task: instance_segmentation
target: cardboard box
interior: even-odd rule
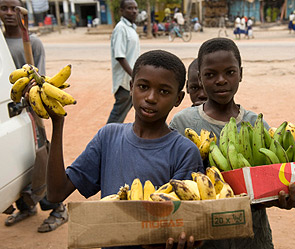
[[[242,168],[224,172],[222,174],[226,182],[230,184],[235,194],[247,193],[250,197],[251,203],[258,203],[278,199],[279,191],[283,190],[287,193],[289,192],[288,187],[290,183],[295,182],[295,162],[290,163],[276,164],[260,166]]]
[[[141,245],[161,243],[165,243],[168,238],[173,237],[176,242],[181,231],[185,231],[189,235],[193,234],[196,240],[215,239],[221,239],[239,237],[253,237],[252,223],[252,219],[249,196],[241,197],[216,200],[163,202],[141,201],[96,201],[74,202],[69,203],[68,248],[92,248],[114,246]]]

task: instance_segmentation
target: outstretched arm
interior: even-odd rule
[[[48,160],[47,171],[47,199],[51,202],[60,202],[67,198],[75,189],[75,187],[67,176],[65,172],[63,156],[62,141],[63,132],[64,118],[56,115],[51,112],[50,111],[50,115],[52,119],[52,125],[53,129],[52,133],[51,146]]]

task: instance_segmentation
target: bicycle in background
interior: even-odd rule
[[[171,41],[171,42],[177,37],[181,38],[184,42],[189,42],[191,40],[192,36],[192,34],[190,26],[186,24],[182,25],[178,25],[178,24],[174,22],[171,24],[171,28],[169,32],[169,41]]]

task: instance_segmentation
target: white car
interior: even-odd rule
[[[24,188],[29,185],[32,181],[33,170],[37,153],[45,148],[46,142],[40,138],[40,133],[38,136],[38,126],[36,130],[36,124],[24,101],[21,103],[15,104],[10,98],[11,83],[9,81],[9,76],[12,71],[16,69],[7,44],[1,30],[0,31],[0,149],[0,213],[4,212],[12,204],[19,198]]]

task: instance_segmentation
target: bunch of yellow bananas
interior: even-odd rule
[[[208,157],[210,144],[213,140],[214,141],[216,142],[217,138],[214,132],[203,129],[201,129],[200,135],[194,130],[190,128],[186,128],[185,131],[185,136],[195,143],[199,149],[202,159],[204,160]]]
[[[285,121],[277,128],[272,127],[268,131],[264,126],[263,119],[263,115],[261,112],[257,117],[254,126],[247,122],[242,121],[240,131],[237,130],[236,120],[233,116],[228,123],[224,127],[221,132],[219,142],[219,147],[214,141],[210,145],[210,151],[208,156],[210,164],[216,166],[222,171],[226,171],[239,168],[280,163],[285,163],[295,161],[295,125],[290,122]]]
[[[62,90],[70,86],[66,81],[69,77],[71,73],[71,65],[68,65],[61,69],[57,74],[52,77],[44,76],[40,76],[38,73],[38,68],[28,64],[25,64],[22,68],[14,70],[9,77],[11,84],[13,84],[11,91],[11,99],[15,102],[20,102],[24,90],[31,80],[35,79],[37,85],[35,85],[30,89],[29,96],[29,101],[32,108],[37,115],[41,118],[48,119],[49,117],[48,113],[44,105],[49,109],[53,111],[57,114],[63,116],[67,114],[64,108],[65,105],[76,104],[76,100],[69,94]]]
[[[108,195],[100,200],[106,201],[113,200],[137,200],[160,201],[168,201],[191,200],[201,200],[218,199],[234,197],[234,193],[229,184],[225,182],[219,170],[214,166],[206,168],[206,174],[199,172],[192,172],[192,180],[180,180],[172,179],[167,183],[163,185],[156,190],[154,186],[151,181],[147,180],[143,187],[141,182],[138,178],[134,179],[134,180],[129,191],[129,186],[125,184],[125,186],[120,188],[119,192],[116,194]]]

